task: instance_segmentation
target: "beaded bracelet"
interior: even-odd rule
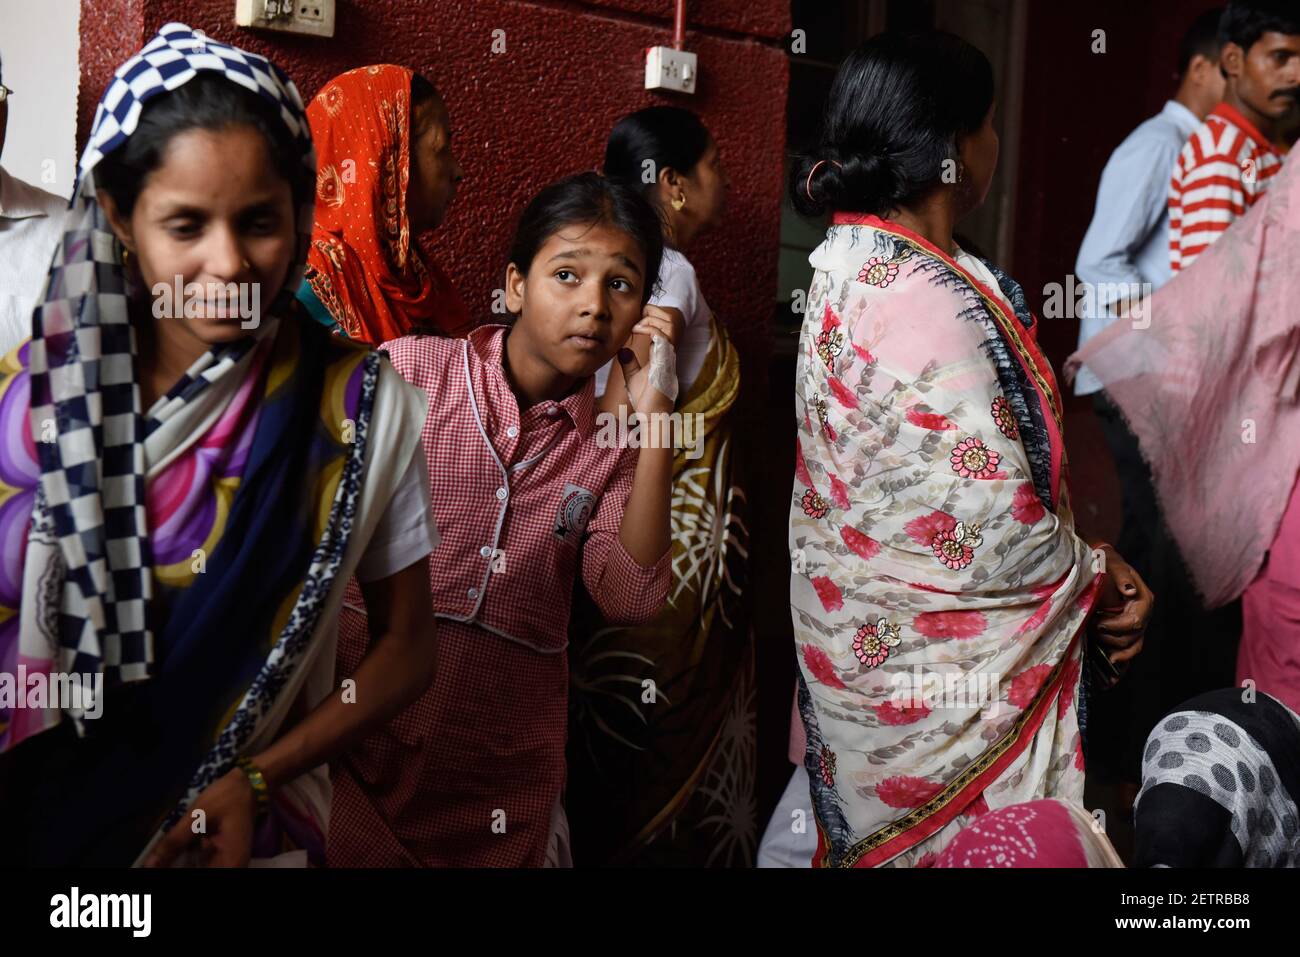
[[[254,792],[257,813],[259,817],[266,813],[269,802],[269,789],[262,770],[247,757],[237,759],[235,764],[246,776]]]

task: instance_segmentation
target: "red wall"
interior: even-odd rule
[[[672,43],[672,0],[425,0],[338,0],[335,38],[320,39],[241,29],[233,25],[234,0],[83,0],[81,23],[82,84],[78,140],[84,143],[96,104],[115,66],[169,21],[180,20],[216,38],[268,55],[290,74],[307,100],[334,74],[371,62],[397,62],[428,74],[449,104],[458,156],[467,173],[449,217],[432,244],[474,310],[488,316],[492,290],[503,283],[504,256],[513,221],[529,197],[550,180],[599,165],[607,132],[620,114],[657,102],[680,103],[699,112],[719,143],[733,184],[726,223],[691,252],[710,302],[737,337],[751,387],[765,376],[776,278],[788,70],[780,39],[790,31],[788,2],[770,0],[688,0],[687,48],[700,55],[700,85],[696,95],[656,95],[643,90],[643,48]],[[492,54],[492,30],[505,30],[506,53]]]

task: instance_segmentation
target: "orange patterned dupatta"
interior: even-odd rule
[[[328,82],[306,109],[318,157],[315,220],[306,278],[313,292],[350,338],[374,344],[416,332],[462,336],[470,326],[467,307],[444,272],[424,254],[411,233],[405,198],[410,176],[410,96],[412,71],[398,65],[373,65],[348,71]]]

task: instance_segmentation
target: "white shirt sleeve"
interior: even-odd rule
[[[674,250],[666,250],[655,293],[649,301],[655,305],[677,309],[683,314],[685,325],[682,338],[676,349],[676,364],[679,383],[679,399],[687,394],[701,370],[711,341],[711,311],[704,299],[694,267],[682,254]]]
[[[427,466],[423,446],[418,443],[397,489],[383,514],[357,566],[355,575],[359,582],[368,582],[384,578],[404,569],[431,553],[441,540],[432,515]]]
[[[679,310],[683,315],[686,323],[690,325],[697,321],[697,314],[699,307],[699,296],[698,283],[694,269],[685,258],[679,254],[673,256],[669,254],[673,251],[666,250],[656,286],[650,299],[650,304]]]
[[[1099,317],[1105,317],[1117,289],[1140,289],[1143,280],[1136,261],[1137,254],[1165,215],[1170,181],[1179,148],[1166,138],[1138,133],[1131,136],[1114,151],[1103,172],[1097,196],[1095,212],[1079,252],[1075,271],[1079,279],[1098,289]]]

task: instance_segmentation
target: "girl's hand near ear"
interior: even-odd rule
[[[675,366],[675,348],[685,324],[678,310],[646,305],[642,319],[633,329],[630,346],[619,350],[619,362],[626,382],[628,402],[636,413],[649,416],[670,415],[674,410],[678,389]],[[665,445],[656,441],[642,444],[639,449],[633,485],[620,526],[620,541],[630,557],[642,567],[654,566],[669,549],[671,541],[670,513],[671,485],[674,452],[671,441]],[[651,421],[647,434],[657,436],[665,434]],[[646,346],[646,352],[633,351],[639,339]]]
[[[655,333],[662,334],[675,349],[680,343],[684,334],[685,318],[680,310],[670,307],[662,307],[648,304],[644,307],[642,320],[632,330],[634,342],[638,333],[649,337]]]
[[[678,390],[675,365],[675,348],[684,327],[683,315],[677,310],[648,305],[644,309],[642,320],[633,327],[632,347],[620,350],[619,358],[630,404],[635,411],[648,414],[671,412],[674,408]],[[649,345],[644,352],[637,348],[638,340]]]
[[[655,327],[647,324],[647,317],[667,318],[671,328],[671,336],[665,337],[674,348],[682,341],[685,325],[685,317],[677,308],[647,305],[644,309],[643,319],[633,329],[625,346],[634,354],[637,368],[649,364],[653,334],[660,334]],[[604,394],[597,401],[598,411],[615,414],[621,405],[632,405],[627,386],[624,366],[620,356],[616,356],[619,360],[611,367]]]

